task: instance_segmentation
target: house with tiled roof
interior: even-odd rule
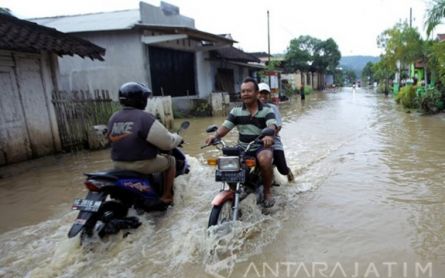
[[[61,147],[57,123],[54,108],[51,102],[51,93],[60,89],[58,57],[78,55],[80,60],[84,59],[102,61],[105,53],[104,49],[90,42],[29,21],[20,19],[8,14],[0,13],[0,154],[0,166],[41,156],[58,151]]]
[[[223,90],[229,92],[235,91],[240,83],[240,79],[257,69],[257,65],[251,65],[250,62],[256,63],[256,58],[232,47],[237,42],[227,35],[218,35],[196,29],[194,19],[181,15],[178,7],[162,2],[160,8],[140,1],[139,9],[79,15],[31,19],[35,22],[81,37],[101,46],[107,50],[104,63],[73,58],[63,58],[60,62],[62,85],[66,90],[107,89],[117,97],[117,90],[124,82],[135,81],[147,84],[152,90],[155,96],[171,96],[174,103],[184,104],[186,99],[206,99],[211,92]],[[221,86],[216,80],[223,80],[225,85]]]

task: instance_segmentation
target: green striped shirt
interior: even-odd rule
[[[255,115],[251,115],[243,103],[243,107],[234,107],[230,112],[226,120],[224,121],[223,126],[230,130],[236,126],[238,130],[239,134],[239,142],[242,147],[246,147],[248,143],[256,139],[261,133],[262,129],[269,127],[273,125],[277,126],[277,123],[274,112],[271,107],[263,105],[258,101],[258,110]],[[256,150],[260,145],[255,143],[250,150]]]

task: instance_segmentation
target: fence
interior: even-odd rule
[[[88,137],[89,131],[94,125],[103,124],[107,124],[108,120],[112,113],[118,109],[118,104],[112,101],[107,90],[94,90],[93,92],[87,91],[74,91],[70,92],[62,91],[54,91],[52,97],[52,101],[54,105],[57,119],[62,148],[67,151],[76,150],[88,147]]]

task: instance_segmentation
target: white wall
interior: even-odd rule
[[[213,91],[214,87],[213,83],[215,79],[215,74],[211,66],[210,62],[206,60],[209,56],[209,52],[198,51],[200,52],[196,52],[196,67],[197,85],[197,89],[199,98],[206,98]]]
[[[113,99],[117,100],[118,89],[124,82],[134,81],[149,84],[149,69],[145,47],[141,42],[141,37],[138,31],[119,31],[114,32],[90,33],[74,34],[106,49],[105,61],[92,60],[88,58],[83,59],[77,56],[71,57],[65,56],[59,59],[61,85],[61,89],[69,91],[74,90],[84,90],[105,89],[109,91]]]

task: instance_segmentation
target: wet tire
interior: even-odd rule
[[[115,218],[121,218],[126,217],[129,208],[120,202],[114,201],[106,201],[101,207],[99,211],[99,214],[104,222],[109,222],[105,219],[107,215],[107,214],[112,213],[112,217]]]
[[[128,212],[128,207],[121,203],[116,201],[107,201],[102,205],[97,213],[92,217],[88,221],[85,225],[84,229],[81,235],[81,243],[86,237],[90,237],[94,236],[96,224],[99,220],[106,224],[109,221],[114,218],[122,218],[126,216]],[[103,234],[99,233],[99,237],[103,237]]]
[[[232,221],[233,217],[233,204],[232,200],[227,200],[221,205],[217,206],[213,206],[213,207],[211,211],[209,219],[208,226],[209,227],[222,224],[228,222]]]

